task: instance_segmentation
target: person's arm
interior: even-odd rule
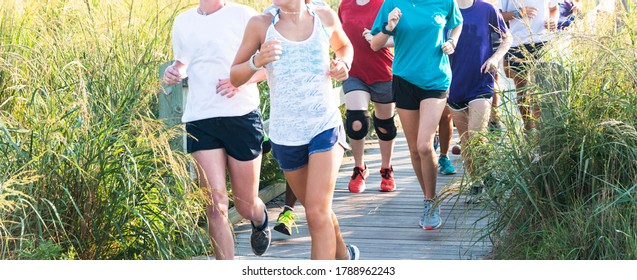
[[[454,53],[460,35],[462,30],[462,23],[451,29],[450,35],[446,42],[445,41],[441,47],[441,48],[445,54],[449,55]]]
[[[317,8],[316,11],[327,30],[330,30],[330,45],[335,55],[335,59],[331,60],[332,67],[329,72],[330,76],[338,81],[343,81],[349,77],[348,73],[351,67],[354,51],[351,43],[343,29],[339,19],[338,19],[337,14],[330,8],[327,7],[323,8]]]
[[[174,85],[178,83],[183,79],[184,75],[180,74],[184,72],[186,65],[179,61],[180,60],[175,60],[172,65],[167,67],[165,70],[163,79],[164,83],[168,84],[169,85]]]
[[[217,94],[230,98],[234,96],[245,86],[250,84],[259,82],[265,79],[266,75],[264,69],[258,71],[244,84],[238,87],[233,86],[230,81],[230,78],[223,79],[219,79],[216,88]]]
[[[382,31],[374,35],[373,36],[370,43],[371,50],[377,51],[385,47],[387,44],[390,38],[393,34],[402,14],[401,10],[399,8],[395,8],[387,15],[387,24],[383,27]]]
[[[552,31],[558,28],[557,27],[559,16],[559,9],[557,5],[556,5],[552,7],[549,7],[549,17],[545,23],[545,28],[551,31]]]
[[[264,74],[261,70],[263,66],[275,60],[278,60],[281,53],[281,48],[278,41],[273,40],[262,44],[271,16],[267,15],[259,15],[251,18],[247,25],[242,42],[236,55],[230,73],[230,82],[233,86],[237,87],[250,82],[256,82],[264,79]]]
[[[371,43],[373,36],[372,34],[371,36],[371,32],[369,29],[365,28],[362,34],[362,35],[370,45],[371,48]],[[394,47],[394,43],[393,36],[390,36],[389,38],[383,47],[384,48],[389,48]]]
[[[516,18],[518,19],[527,18],[531,19],[535,17],[537,14],[537,10],[535,7],[531,7],[527,6],[528,7],[521,7],[517,9],[510,11],[502,11],[501,13],[505,21],[509,22],[510,21]]]
[[[182,47],[184,44],[181,40],[178,26],[177,21],[173,25],[172,32],[172,43],[174,59],[173,63],[165,69],[163,78],[163,82],[169,85],[174,85],[178,83],[187,76],[186,73],[186,67],[190,58],[184,54]]]
[[[499,46],[489,59],[487,59],[481,68],[481,73],[494,72],[497,70],[499,62],[510,48],[512,44],[512,38],[511,34],[509,30],[507,30],[506,33],[501,34],[501,42]]]

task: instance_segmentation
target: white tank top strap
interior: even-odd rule
[[[327,31],[324,26],[320,21],[320,19],[316,14],[314,10],[308,5],[307,4],[305,5],[308,12],[311,15],[315,18],[319,20],[320,25],[325,34],[329,36]],[[281,11],[280,8],[276,8],[278,9],[271,11],[273,18],[271,23],[272,25],[276,24],[279,20],[280,16],[279,16]]]

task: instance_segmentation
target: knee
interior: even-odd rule
[[[258,206],[258,204],[254,201],[235,201],[235,208],[240,215],[244,218],[250,220],[255,220],[262,217],[260,216],[264,215],[258,211],[257,212]]]
[[[209,220],[213,221],[217,221],[219,220],[224,221],[228,219],[228,214],[229,200],[227,196],[216,195],[212,194],[212,201],[208,203],[206,208],[208,217]]]
[[[349,137],[354,140],[360,140],[364,138],[367,134],[369,128],[370,122],[370,117],[368,112],[364,110],[346,110],[346,132]]]
[[[306,218],[309,226],[315,227],[325,225],[331,221],[330,210],[328,207],[318,206],[306,206],[305,208],[306,214]]]
[[[394,120],[394,116],[388,119],[382,120],[377,118],[375,114],[373,116],[374,123],[374,127],[379,139],[385,141],[391,141],[396,138],[397,133],[397,129]]]
[[[409,152],[412,162],[420,161],[420,155],[417,148],[412,149],[410,148]]]
[[[417,144],[417,151],[418,155],[422,158],[426,158],[431,156],[433,153],[434,152],[433,147],[433,143],[429,141],[424,141]]]

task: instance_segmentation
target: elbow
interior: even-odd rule
[[[508,37],[504,38],[504,42],[503,42],[506,47],[507,45],[507,49],[512,46],[513,40],[511,36],[506,36]]]
[[[377,43],[373,43],[375,42],[373,40],[370,45],[371,49],[375,52],[379,51],[383,46]]]

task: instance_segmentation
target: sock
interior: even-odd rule
[[[262,231],[267,228],[268,224],[268,216],[267,209],[264,205],[264,211],[265,217],[264,221],[262,225],[258,227],[257,228],[251,220],[251,222],[252,226],[258,231]]]

